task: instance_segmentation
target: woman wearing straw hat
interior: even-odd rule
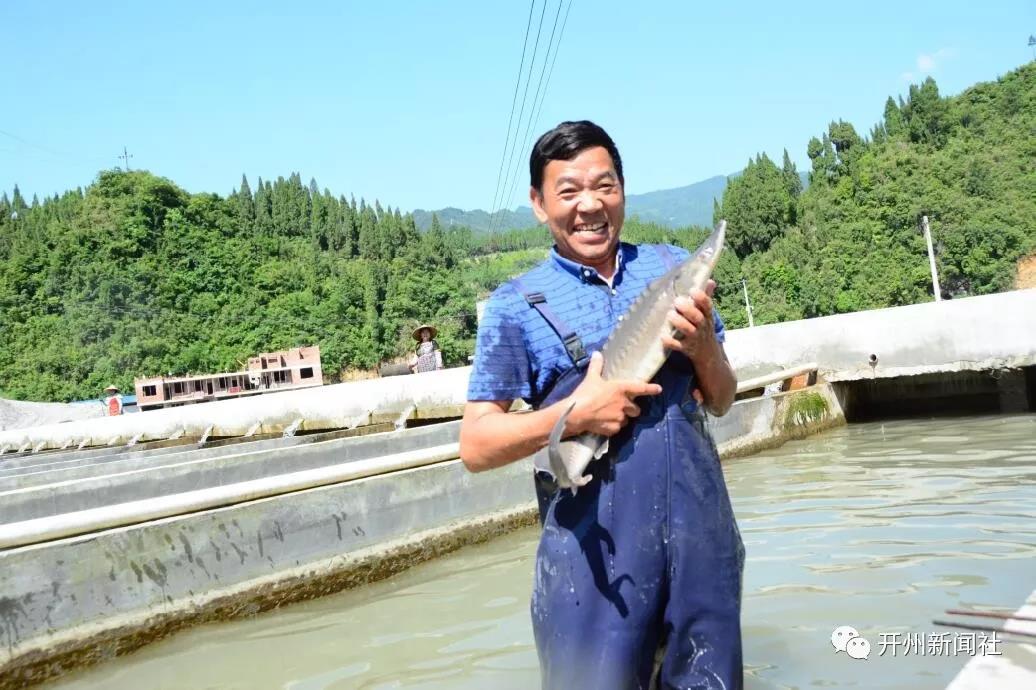
[[[419,342],[415,354],[410,361],[411,370],[415,373],[435,370],[444,368],[441,352],[437,343],[434,339],[438,330],[430,324],[423,324],[414,329],[411,336]]]
[[[109,385],[103,390],[107,396],[104,401],[108,411],[108,416],[117,416],[123,414],[123,402],[119,388],[113,385]]]

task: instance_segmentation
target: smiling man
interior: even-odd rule
[[[648,284],[688,255],[684,250],[666,245],[631,245],[620,241],[625,203],[622,162],[615,144],[604,130],[589,121],[562,123],[539,138],[530,156],[530,197],[536,217],[548,226],[555,243],[546,262],[497,289],[488,302],[479,330],[461,436],[461,457],[471,471],[489,470],[529,456],[545,446],[553,425],[574,402],[564,435],[592,432],[611,437],[609,452],[587,469],[595,478],[575,494],[557,488],[542,467],[535,472],[543,531],[537,555],[531,615],[545,688],[647,688],[655,682],[669,688],[741,688],[740,596],[744,553],[716,452],[705,425],[702,406],[721,416],[731,406],[737,381],[723,351],[724,328],[706,292],[677,300],[669,317],[682,338],[662,340],[672,353],[652,383],[603,380],[600,350],[619,319]],[[515,398],[525,399],[535,410],[521,415],[506,413]]]

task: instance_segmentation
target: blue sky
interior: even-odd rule
[[[530,4],[523,1],[376,2],[232,3],[59,2],[2,0],[0,58],[5,76],[0,104],[0,189],[45,195],[88,184],[101,168],[114,167],[124,144],[133,156],[129,163],[167,177],[189,190],[228,193],[246,172],[251,182],[297,171],[333,191],[404,208],[487,208],[493,203]],[[885,99],[930,73],[945,93],[956,93],[976,81],[991,80],[1034,57],[1026,39],[1036,31],[1036,3],[1026,0],[996,2],[742,3],[647,2],[574,0],[539,119],[530,126],[530,137],[564,119],[592,118],[611,132],[623,155],[630,194],[673,187],[741,169],[749,157],[763,150],[778,159],[786,146],[802,170],[807,140],[836,118],[848,119],[864,134],[880,116]],[[513,163],[521,166],[508,206],[526,202],[528,150],[523,139]],[[549,0],[528,100],[532,101],[558,0]],[[527,60],[543,5],[536,1]]]

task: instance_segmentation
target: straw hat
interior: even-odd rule
[[[427,329],[430,331],[430,338],[433,339],[437,336],[437,329],[433,326],[429,324],[422,324],[414,329],[412,333],[412,337],[416,340],[420,342],[421,340],[421,336],[420,334],[422,330]]]
[[[110,391],[119,392],[120,389],[117,386],[113,385],[109,385],[103,389],[105,393],[106,392]]]

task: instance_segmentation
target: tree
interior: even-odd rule
[[[911,85],[905,112],[909,137],[912,142],[938,146],[945,142],[948,133],[944,127],[944,120],[946,116],[946,103],[940,98],[936,82],[930,76],[919,86]]]
[[[782,175],[789,199],[787,213],[786,215],[788,224],[793,225],[797,222],[797,205],[798,199],[802,191],[802,182],[795,165],[791,160],[786,148],[783,152],[782,171]]]
[[[255,223],[255,203],[245,174],[242,174],[241,186],[236,196],[236,209],[239,226],[245,228],[249,228]]]
[[[274,228],[274,224],[272,210],[272,189],[269,182],[264,183],[260,176],[257,183],[257,190],[254,198],[255,216],[255,230],[257,234],[269,236],[273,234]]]
[[[905,131],[905,122],[903,113],[901,109],[894,99],[890,96],[886,101],[883,118],[884,122],[884,130],[890,138],[897,138],[903,135]]]
[[[21,215],[28,207],[20,192],[18,185],[15,184],[12,197],[11,204],[13,211]]]
[[[730,179],[724,193],[721,206],[722,216],[729,222],[728,242],[740,258],[752,252],[765,251],[776,237],[792,222],[791,217],[794,207],[794,199],[791,195],[787,178],[764,153],[749,162],[742,175]]]

